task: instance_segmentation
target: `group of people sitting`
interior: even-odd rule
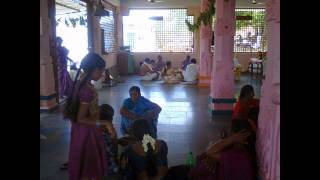
[[[114,110],[110,105],[104,104],[99,106],[97,93],[90,80],[96,81],[101,78],[105,68],[105,61],[97,54],[90,52],[82,61],[69,95],[64,110],[64,117],[71,121],[71,136],[69,156],[69,162],[65,165],[69,171],[69,180],[101,180],[105,178],[111,179],[113,177],[117,179],[185,179],[209,179],[252,180],[256,178],[255,147],[255,133],[257,125],[257,116],[259,111],[258,104],[258,100],[254,100],[254,92],[252,86],[247,85],[242,88],[239,99],[235,107],[230,133],[222,133],[221,140],[210,144],[204,152],[197,156],[196,164],[193,167],[182,165],[169,168],[167,156],[169,148],[164,140],[157,139],[157,126],[159,113],[161,112],[161,107],[141,95],[139,87],[135,86],[131,87],[129,91],[130,98],[126,98],[120,110],[121,120],[121,132],[123,137],[118,140],[117,133],[112,122]],[[83,75],[77,81],[80,70],[83,70]],[[122,147],[122,151],[119,151],[118,147]]]
[[[171,84],[180,83],[180,82],[184,84],[196,84],[197,82],[199,70],[199,66],[196,64],[197,62],[195,58],[190,59],[190,55],[187,55],[186,59],[182,62],[181,67],[178,69],[173,68],[172,65],[171,61],[163,61],[161,55],[158,55],[157,60],[158,61],[151,60],[147,58],[140,64],[140,68],[139,75],[142,76],[141,80],[147,81],[158,80],[162,80],[165,82],[163,83]]]

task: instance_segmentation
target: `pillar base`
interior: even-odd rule
[[[209,76],[199,76],[199,81],[197,86],[200,87],[209,88],[210,87],[211,77]]]
[[[211,117],[216,116],[231,116],[233,112],[233,106],[235,102],[236,104],[236,99],[234,98],[215,98],[209,97],[209,111],[211,115]]]
[[[58,94],[51,94],[53,95],[45,96],[40,96],[40,112],[51,112],[57,109],[58,108],[58,104],[56,99],[57,95]]]

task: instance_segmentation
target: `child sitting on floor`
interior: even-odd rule
[[[117,155],[118,157],[117,137],[111,137],[111,135],[107,129],[103,129],[103,136],[105,141],[107,154],[107,162],[108,166],[107,173],[108,177],[115,175],[118,173],[118,166]],[[109,121],[111,124],[112,122],[114,113],[114,109],[109,105],[108,104],[104,104],[100,106],[100,120],[103,121]],[[114,132],[116,132],[114,129],[114,127],[112,127]]]

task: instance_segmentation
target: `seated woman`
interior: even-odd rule
[[[184,71],[185,71],[188,65],[191,64],[190,59],[191,58],[190,55],[187,55],[185,61],[184,59],[181,65],[181,69]]]
[[[232,132],[230,136],[215,143],[209,146],[205,153],[198,156],[196,162],[196,166],[191,169],[189,173],[189,179],[194,180],[202,179],[219,180],[227,179],[230,180],[255,180],[255,175],[254,162],[252,157],[249,152],[248,148],[244,145],[251,141],[250,140],[251,133],[250,126],[246,120],[238,120],[233,123]],[[252,145],[251,143],[248,144]]]
[[[121,120],[121,128],[120,126],[121,133],[125,136],[130,135],[130,130],[134,122],[135,121],[141,119],[147,120],[150,122],[151,136],[155,138],[157,137],[157,127],[159,114],[162,110],[160,106],[155,103],[154,103],[142,96],[141,95],[140,88],[136,86],[132,86],[129,90],[129,92],[130,98],[125,99],[122,106],[120,110]]]
[[[241,89],[239,98],[234,108],[232,118],[235,119],[248,119],[248,117],[250,109],[259,107],[259,100],[254,98],[254,90],[252,86],[250,85],[246,85],[241,88]]]
[[[145,180],[152,179],[159,180],[163,178],[166,174],[168,169],[168,164],[167,160],[168,148],[166,142],[162,140],[154,139],[150,136],[150,127],[147,120],[138,120],[134,122],[132,130],[133,136],[138,140],[136,144],[129,145],[122,155],[121,162],[121,175],[129,179]]]
[[[177,83],[179,83],[182,78],[181,74],[177,72],[179,71],[174,69],[171,67],[171,63],[172,62],[168,61],[167,60],[166,65],[163,75],[164,83],[172,84]]]
[[[146,81],[150,81],[156,79],[158,77],[158,73],[156,73],[153,69],[151,62],[152,61],[148,58],[146,58],[140,67],[139,75],[143,77],[141,79]]]

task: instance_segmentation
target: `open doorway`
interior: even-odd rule
[[[88,53],[88,43],[87,14],[86,3],[79,0],[56,0],[56,36],[63,38],[63,43],[62,45],[66,47],[69,51],[68,57],[72,60],[78,65],[83,57]]]
[[[88,39],[87,16],[87,5],[85,2],[78,0],[55,0],[55,7],[56,33],[57,41],[61,40],[57,44],[57,53],[61,55],[57,58],[58,68],[58,75],[59,103],[63,102],[65,98],[67,90],[72,84],[71,80],[74,81],[75,69],[78,68],[82,59],[88,52]],[[67,67],[64,65],[67,64]]]

